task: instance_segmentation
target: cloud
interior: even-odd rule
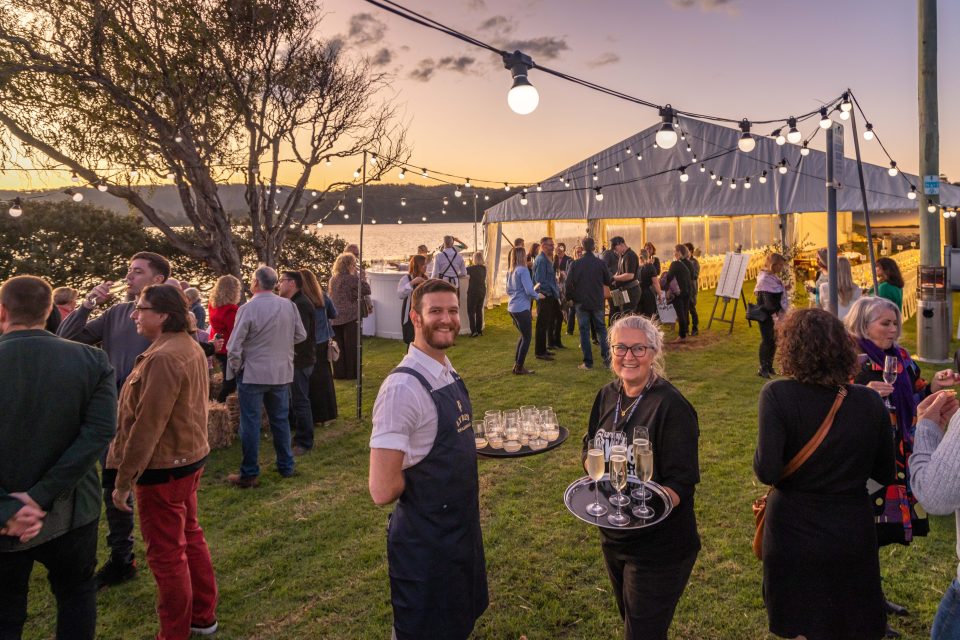
[[[423,82],[427,82],[431,80],[438,71],[450,71],[463,74],[470,73],[477,61],[474,57],[463,55],[465,56],[448,56],[435,60],[432,58],[425,58],[420,61],[415,69],[408,74],[411,79]]]
[[[382,41],[387,29],[387,25],[376,17],[369,13],[358,13],[350,17],[349,24],[349,29],[347,38],[351,43],[361,47],[378,44]]]
[[[594,68],[618,63],[621,59],[619,55],[613,52],[604,52],[596,58],[587,62],[587,65]]]
[[[493,31],[499,34],[504,35],[513,31],[514,23],[506,17],[502,15],[495,15],[481,23],[479,27],[480,30],[489,31]]]
[[[395,53],[388,48],[384,47],[377,51],[371,59],[371,64],[374,66],[387,66],[393,59]]]
[[[569,50],[569,47],[565,39],[552,36],[542,36],[537,38],[527,39],[509,40],[502,42],[499,48],[509,51],[518,50],[530,56],[535,60],[551,60],[557,58],[561,52]]]
[[[675,8],[680,9],[689,9],[697,7],[704,11],[709,11],[726,10],[732,12],[736,12],[736,7],[733,6],[733,0],[669,0],[671,5]]]
[[[486,9],[486,5],[485,0],[468,0],[467,5],[468,9],[477,11],[481,11]]]

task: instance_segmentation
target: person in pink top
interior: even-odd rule
[[[209,311],[208,315],[211,337],[220,336],[223,345],[214,355],[220,365],[222,372],[226,372],[227,353],[226,346],[234,327],[238,307],[241,297],[241,283],[237,278],[231,275],[226,275],[219,278],[209,295]],[[218,402],[224,402],[229,395],[236,389],[236,379],[226,380],[225,378],[218,397]]]

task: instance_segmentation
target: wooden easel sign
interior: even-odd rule
[[[730,328],[728,333],[732,333],[739,303],[742,299],[746,310],[747,304],[743,291],[743,285],[750,259],[749,255],[741,253],[727,252],[725,256],[724,262],[716,290],[715,301],[707,328],[710,328],[714,320],[718,322],[728,324]],[[730,317],[726,316],[728,305],[732,301],[734,305]],[[720,315],[715,314],[722,298],[723,304]],[[748,325],[752,323],[747,319]]]

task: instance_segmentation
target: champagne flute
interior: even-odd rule
[[[622,495],[622,490],[627,486],[627,459],[624,448],[624,453],[613,453],[610,458],[610,480],[617,493],[616,495],[624,498],[628,504],[630,500]],[[617,510],[616,514],[608,515],[608,522],[615,526],[625,526],[630,523],[630,518],[622,513],[621,509],[622,503],[616,502],[611,498],[611,502],[617,505]]]
[[[638,426],[634,428],[632,447],[634,470],[635,474],[639,477],[640,473],[640,449],[650,446],[649,433],[649,429],[645,426]],[[640,486],[633,490],[630,495],[637,500],[644,499],[650,499],[652,496],[651,492],[641,483]]]
[[[594,481],[595,489],[595,501],[586,507],[587,513],[596,517],[602,516],[607,513],[607,508],[603,505],[599,503],[599,494],[598,492],[599,482],[602,478],[605,470],[605,459],[603,449],[590,448],[585,461],[585,468],[588,475]]]
[[[614,456],[622,456],[625,462],[627,458],[627,446],[618,444],[611,447],[611,455],[610,459],[611,463],[611,483],[613,479],[612,461]],[[618,508],[630,504],[630,499],[619,490],[615,494],[608,499],[610,503],[618,507]],[[624,467],[624,478],[626,478],[626,467]]]
[[[649,443],[635,448],[635,456],[639,449],[639,456],[636,461],[637,465],[637,475],[641,482],[641,486],[651,480],[653,472],[653,455],[652,448]],[[633,508],[632,512],[637,518],[646,519],[651,517],[655,514],[652,509],[646,505],[647,497],[645,487],[641,494],[641,505]]]
[[[883,378],[884,382],[893,385],[897,379],[899,363],[899,358],[895,356],[888,356],[885,356],[883,372]],[[896,408],[890,403],[889,395],[884,398],[885,407],[890,411],[892,411]]]

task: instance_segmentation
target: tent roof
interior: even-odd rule
[[[827,209],[825,184],[826,153],[812,149],[802,157],[800,144],[777,145],[773,139],[755,131],[756,148],[749,154],[736,149],[740,131],[711,123],[682,117],[677,120],[686,138],[670,149],[653,148],[658,125],[652,126],[551,176],[541,183],[542,191],[530,188],[527,205],[520,204],[521,194],[516,194],[485,211],[485,222],[541,220],[643,218],[713,215],[745,215],[823,211]],[[863,168],[870,213],[916,210],[918,201],[907,198],[911,183],[922,191],[922,184],[915,175],[888,176],[888,168],[864,163]],[[856,161],[845,158],[837,205],[840,211],[863,211]],[[960,187],[942,183],[940,201],[945,206],[960,206]],[[786,159],[788,172],[782,175],[774,167]],[[680,182],[678,168],[685,165],[688,181]],[[720,187],[711,178],[711,172],[725,180]],[[595,188],[601,186],[603,201],[595,200]],[[766,184],[760,184],[760,174],[767,171]],[[736,178],[737,189],[730,189],[730,178]],[[564,187],[563,178],[570,180],[570,187]],[[744,188],[746,178],[750,179],[750,189]]]

